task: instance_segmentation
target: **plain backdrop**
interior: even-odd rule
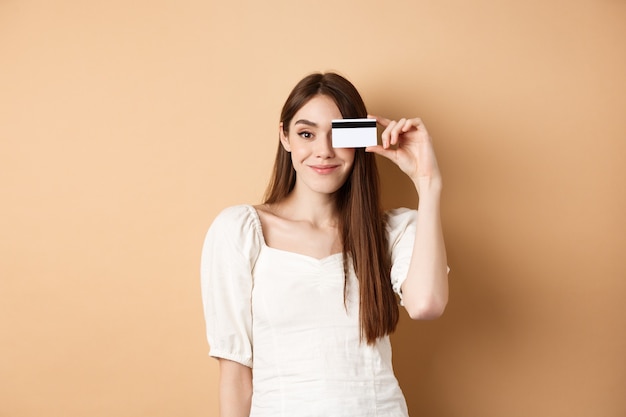
[[[622,0],[530,0],[522,1],[409,0],[372,1],[312,0],[225,1],[169,0],[145,1],[1,0],[0,17],[0,417],[217,416],[217,362],[207,356],[199,286],[199,256],[204,233],[217,213],[227,205],[259,202],[270,173],[276,146],[279,109],[294,83],[312,71],[336,70],[358,85],[371,113],[393,118],[421,116],[432,134],[444,178],[443,215],[450,267],[451,298],[445,316],[433,322],[411,322],[405,313],[393,338],[395,367],[413,417],[620,417],[626,415],[626,266],[626,192],[626,2]],[[417,196],[398,169],[381,160],[385,207],[416,206]]]

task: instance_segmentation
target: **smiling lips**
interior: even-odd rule
[[[324,174],[329,174],[335,171],[339,166],[340,165],[312,165],[309,167],[319,174],[326,175]]]

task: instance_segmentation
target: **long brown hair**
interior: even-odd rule
[[[361,337],[366,339],[368,344],[373,344],[378,339],[394,331],[399,317],[399,310],[390,280],[391,263],[385,226],[385,217],[380,204],[378,173],[374,154],[368,153],[362,148],[356,148],[352,171],[344,184],[335,194],[339,218],[339,228],[343,245],[344,270],[347,274],[350,257],[359,283]],[[290,93],[282,109],[280,120],[283,124],[284,133],[288,134],[289,124],[299,109],[315,96],[324,95],[334,100],[344,118],[363,118],[367,116],[367,111],[361,96],[353,85],[343,77],[334,73],[314,73],[301,80]],[[290,155],[279,143],[273,173],[265,195],[265,204],[279,203],[294,189],[296,177]]]

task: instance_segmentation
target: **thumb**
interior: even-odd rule
[[[391,149],[386,149],[381,146],[382,145],[379,145],[375,146],[370,146],[365,148],[365,151],[368,152],[380,155],[389,159],[393,160],[395,156],[395,150]]]

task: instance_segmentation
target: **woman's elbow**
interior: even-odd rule
[[[412,300],[405,300],[404,305],[410,318],[414,320],[432,320],[440,317],[444,313],[447,303],[447,297],[440,299],[434,298],[410,301]]]

